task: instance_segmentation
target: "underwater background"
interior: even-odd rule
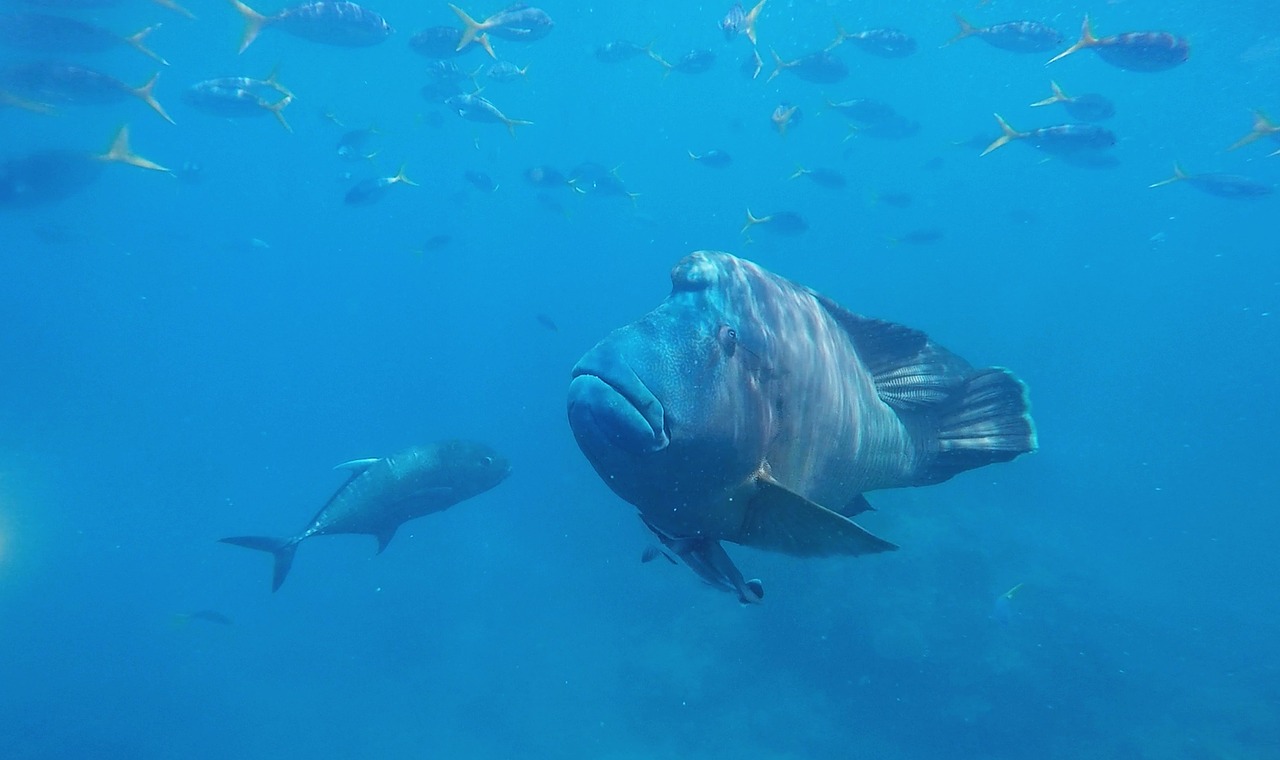
[[[118,165],[66,200],[0,211],[0,746],[6,758],[428,757],[669,758],[1280,758],[1279,576],[1280,348],[1280,200],[1217,198],[1184,181],[1152,189],[1174,166],[1280,182],[1275,140],[1225,150],[1250,129],[1250,108],[1280,110],[1280,15],[1271,3],[1054,2],[866,3],[769,0],[756,25],[765,70],[754,80],[739,70],[752,45],[717,28],[730,4],[544,2],[555,30],[532,44],[492,38],[497,57],[529,69],[516,82],[481,81],[484,96],[527,127],[471,122],[420,95],[428,62],[406,43],[419,28],[459,23],[445,3],[375,0],[396,34],[367,49],[318,45],[269,27],[240,55],[241,18],[228,3],[191,0],[192,20],[143,0],[106,8],[54,10],[127,35],[161,21],[146,44],[171,62],[165,68],[128,47],[75,59],[136,85],[163,68],[155,93],[176,126],[135,101],[47,113],[0,109],[5,160],[51,147],[103,152],[126,121],[133,151],[179,172],[180,178]],[[830,296],[855,312],[917,327],[977,365],[1009,366],[1029,385],[1041,450],[931,487],[880,492],[860,522],[903,548],[874,558],[805,560],[728,546],[744,572],[767,582],[764,604],[746,608],[668,563],[640,564],[651,536],[580,455],[564,417],[570,367],[597,340],[666,296],[670,266],[696,249],[726,250]],[[268,558],[215,542],[234,534],[292,535],[342,482],[332,465],[453,437],[484,440],[512,460],[512,475],[492,492],[405,526],[383,555],[367,536],[307,540],[283,589],[270,593]],[[953,36],[957,10],[976,25],[1034,18],[1074,41],[1087,11],[1098,33],[1169,31],[1191,40],[1187,63],[1155,74],[1120,70],[1086,50],[1054,63]],[[1018,142],[978,156],[1000,133],[993,111],[1022,131],[1068,121],[1056,108],[1027,106],[1048,96],[1051,77],[1067,91],[1103,92],[1116,103],[1114,166],[1072,166]],[[896,26],[920,42],[915,55],[891,60],[840,46],[848,77],[826,85],[774,70],[770,47],[787,60],[830,44],[837,20],[845,30]],[[295,96],[286,118],[218,118],[186,103],[183,90],[210,77],[264,77],[274,69]],[[635,199],[530,186],[527,168],[590,163],[615,170]],[[921,126],[904,140],[859,135],[825,100],[884,99]],[[624,39],[673,59],[694,48],[716,53],[709,72],[669,74],[647,55],[605,64],[592,51]],[[357,180],[394,175],[401,166],[413,181],[366,207],[343,202]],[[809,229],[793,236],[741,231],[746,212],[803,214]],[[378,152],[369,162],[343,162],[334,147],[345,131],[377,125]],[[789,177],[800,167],[830,167],[848,179],[841,189]],[[800,106],[805,118],[780,135],[769,116],[782,101]],[[734,157],[716,169],[689,158],[715,148]],[[491,193],[468,182],[463,172],[485,172],[499,185]],[[490,61],[474,49],[457,62],[469,71]],[[34,5],[5,0],[0,12],[29,12]],[[34,56],[0,48],[6,65]],[[479,20],[499,7],[466,7]]]

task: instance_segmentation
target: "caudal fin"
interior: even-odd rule
[[[175,124],[174,120],[169,116],[165,110],[154,96],[154,89],[159,77],[159,71],[143,85],[135,89],[129,90],[132,94],[142,100],[164,119],[171,124]]]
[[[989,464],[1007,461],[1037,448],[1037,440],[1024,384],[1004,368],[987,368],[978,370],[967,376],[957,396],[939,418],[937,435],[932,443],[933,457],[921,474],[920,485],[942,482],[961,472]]]
[[[949,46],[961,40],[976,34],[979,31],[974,27],[962,16],[957,12],[954,17],[959,27],[959,31],[951,38],[943,44],[943,47]]]
[[[126,164],[147,170],[171,173],[169,169],[132,152],[129,143],[129,130],[127,124],[119,129],[110,148],[106,153],[96,156],[97,159],[105,162]]]
[[[244,19],[245,25],[238,52],[243,53],[257,37],[269,21],[267,17],[259,13],[239,0],[231,0],[231,3]]]
[[[288,539],[254,536],[238,536],[219,539],[220,542],[268,552],[274,556],[272,591],[276,591],[282,585],[290,570],[299,541],[295,539]]]
[[[169,66],[169,62],[144,45],[144,40],[149,34],[162,25],[157,24],[145,28],[128,37],[124,38],[124,42],[162,65]]]

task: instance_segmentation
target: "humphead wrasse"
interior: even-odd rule
[[[870,508],[862,494],[879,489],[940,483],[968,469],[1010,460],[1037,447],[1024,385],[1005,368],[974,368],[915,329],[854,314],[813,291],[725,253],[699,251],[686,257],[671,270],[672,292],[663,303],[637,321],[612,332],[577,362],[569,390],[568,418],[580,448],[612,491],[638,508],[645,523],[665,541],[700,547],[700,560],[718,559],[720,540],[801,557],[868,554],[897,548],[849,519]]]

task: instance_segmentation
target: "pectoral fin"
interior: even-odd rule
[[[795,494],[763,474],[755,478],[755,489],[746,508],[738,543],[760,549],[775,551],[795,556],[859,555],[894,550],[897,546],[875,536],[847,518]]]

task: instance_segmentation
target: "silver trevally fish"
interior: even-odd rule
[[[506,478],[510,470],[509,462],[487,445],[467,441],[451,440],[435,444],[416,447],[389,457],[355,460],[339,465],[335,468],[350,471],[350,477],[298,535],[288,538],[242,536],[223,538],[222,542],[269,552],[275,556],[273,592],[281,586],[290,569],[298,543],[313,536],[335,534],[371,534],[378,540],[378,554],[384,550],[400,525],[412,519],[443,510],[495,487]]]
[[[695,561],[718,568],[712,575],[735,583],[716,583],[695,566],[695,571],[718,587],[732,586],[743,601],[756,601],[717,544],[722,541],[798,556],[856,555],[895,549],[848,518],[870,508],[862,494],[878,489],[939,483],[965,470],[1012,459],[1037,447],[1024,384],[1002,368],[976,369],[914,329],[854,314],[821,295],[725,253],[702,251],[686,256],[671,272],[673,291],[663,303],[637,321],[612,332],[577,362],[569,390],[568,418],[580,448],[610,489],[638,508],[644,521],[666,542],[689,538]]]

